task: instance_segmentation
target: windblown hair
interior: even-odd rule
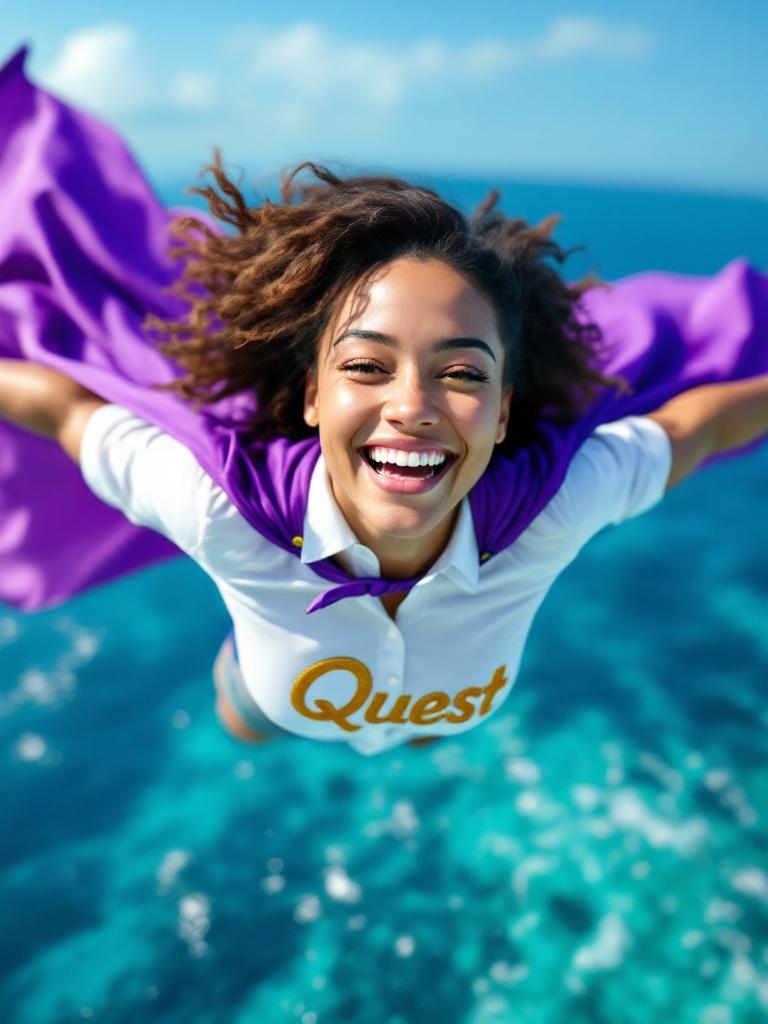
[[[548,236],[561,217],[553,213],[535,227],[494,210],[500,193],[494,188],[468,218],[431,189],[394,177],[369,175],[340,178],[325,166],[307,161],[281,173],[281,202],[250,206],[222,168],[219,151],[214,149],[214,161],[203,170],[212,171],[217,185],[188,190],[205,198],[214,217],[236,230],[218,233],[191,214],[173,221],[171,256],[183,259],[183,269],[173,289],[188,308],[184,321],[149,316],[144,327],[159,335],[158,348],[188,373],[155,388],[173,390],[196,407],[247,391],[256,395],[256,411],[244,428],[255,440],[281,436],[297,439],[316,433],[302,420],[306,370],[315,364],[317,344],[339,300],[349,288],[374,269],[400,257],[438,258],[466,277],[495,307],[500,338],[505,348],[504,385],[513,384],[510,425],[500,450],[510,452],[535,436],[534,423],[541,414],[563,421],[575,419],[602,387],[630,388],[624,378],[603,376],[596,361],[603,343],[598,325],[575,318],[579,300],[587,289],[602,283],[592,274],[569,286],[545,259],[549,257],[562,264],[569,254]],[[295,180],[306,167],[318,181]]]

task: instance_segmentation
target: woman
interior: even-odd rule
[[[177,224],[184,269],[176,307],[163,307],[154,291],[136,288],[158,338],[165,377],[144,378],[127,359],[103,369],[113,352],[158,358],[142,333],[127,341],[103,330],[98,356],[29,345],[0,363],[0,417],[61,444],[93,492],[137,526],[149,526],[196,560],[215,582],[235,625],[215,665],[219,716],[236,736],[254,741],[283,733],[348,744],[362,755],[474,728],[501,705],[513,684],[532,619],[552,582],[597,529],[641,513],[698,466],[760,440],[768,429],[768,347],[732,340],[725,363],[679,335],[685,358],[671,371],[657,335],[634,352],[625,342],[606,357],[601,330],[580,305],[592,281],[567,285],[544,259],[565,257],[549,236],[554,217],[535,228],[493,212],[493,194],[470,222],[433,192],[390,177],[339,178],[318,165],[304,165],[283,181],[282,202],[249,207],[216,160],[212,168],[221,193],[205,188],[213,214],[236,229],[223,235],[195,217]],[[732,265],[709,290],[754,294],[755,271]],[[678,317],[689,320],[690,278],[674,294]],[[82,319],[82,281],[67,293],[67,312]],[[296,186],[295,173],[308,166],[320,182]],[[70,188],[80,214],[91,202]]]

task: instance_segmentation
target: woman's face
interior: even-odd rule
[[[421,551],[436,556],[448,540],[457,506],[486,469],[495,444],[505,439],[512,389],[502,390],[504,355],[491,302],[457,271],[437,259],[400,258],[385,265],[344,295],[318,345],[317,366],[307,375],[304,416],[307,425],[318,426],[321,446],[337,504],[359,539],[381,555]],[[402,466],[392,462],[396,453],[412,462],[426,452],[436,465]],[[439,537],[438,550],[429,551]]]

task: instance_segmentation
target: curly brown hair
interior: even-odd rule
[[[191,214],[176,219],[171,226],[171,257],[183,259],[183,270],[172,289],[188,310],[182,321],[149,316],[143,325],[156,336],[159,349],[188,373],[155,388],[173,390],[196,407],[248,391],[255,397],[255,410],[242,429],[255,440],[281,436],[298,439],[316,434],[303,420],[305,371],[315,364],[317,344],[338,300],[366,273],[399,257],[438,258],[462,274],[494,305],[505,356],[503,384],[514,388],[508,433],[500,448],[509,452],[532,439],[536,420],[543,415],[563,421],[575,419],[603,386],[631,390],[624,378],[603,376],[596,361],[602,354],[602,334],[597,324],[576,319],[577,303],[588,288],[604,284],[591,274],[569,286],[545,259],[549,257],[562,264],[574,249],[564,251],[549,236],[561,215],[551,214],[535,226],[493,210],[501,194],[494,188],[468,218],[431,189],[396,177],[371,175],[339,177],[325,166],[307,160],[281,173],[281,202],[248,206],[240,190],[224,172],[219,150],[204,171],[213,172],[219,192],[211,185],[188,190],[205,198],[214,217],[236,230],[216,231]],[[296,181],[298,173],[308,168],[318,181]]]

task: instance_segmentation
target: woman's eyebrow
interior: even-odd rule
[[[334,349],[341,342],[355,338],[371,341],[390,347],[396,348],[400,345],[394,336],[373,330],[359,329],[350,329],[339,336],[333,344]],[[480,349],[488,353],[495,362],[496,358],[490,346],[484,341],[471,337],[456,337],[444,339],[435,343],[432,347],[435,352],[464,348],[475,348]]]

